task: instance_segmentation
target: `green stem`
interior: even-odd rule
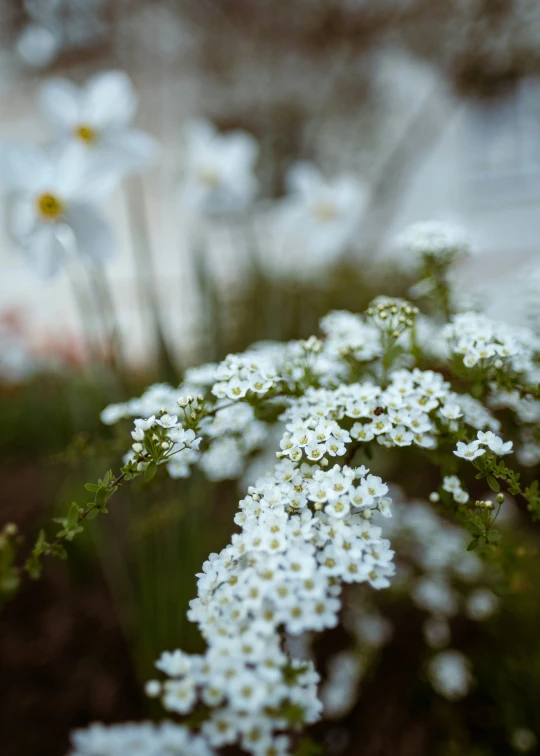
[[[148,314],[152,328],[152,335],[157,344],[158,352],[158,363],[161,375],[172,383],[178,383],[178,373],[167,342],[161,320],[158,290],[154,266],[152,257],[149,230],[142,183],[139,177],[133,177],[127,183],[126,196],[133,251],[136,265],[139,288],[139,293],[144,322]]]
[[[219,298],[210,269],[208,262],[208,241],[198,232],[193,248],[192,258],[194,272],[201,300],[201,319],[203,333],[201,335],[202,350],[200,356],[203,361],[211,362],[222,358],[223,340]]]
[[[93,295],[96,311],[100,319],[106,345],[106,354],[109,366],[113,376],[117,396],[124,399],[128,394],[128,389],[126,383],[126,371],[121,350],[121,339],[111,295],[107,288],[104,271],[89,263],[86,267],[86,272]]]
[[[68,260],[66,269],[74,299],[78,311],[81,327],[83,332],[87,350],[91,365],[97,364],[101,361],[102,345],[98,336],[99,330],[97,326],[96,314],[92,305],[91,299],[77,278],[75,270],[73,269],[72,260]]]

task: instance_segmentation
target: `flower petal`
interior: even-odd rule
[[[119,127],[128,125],[134,116],[138,105],[138,99],[130,79],[126,74],[120,71],[109,71],[92,77],[85,86],[84,98],[81,115],[82,122],[87,122],[99,128],[110,127]]]
[[[78,202],[69,204],[65,214],[65,221],[73,231],[78,249],[82,255],[96,261],[102,261],[111,257],[114,253],[114,238],[111,226],[100,210],[89,203]]]
[[[100,146],[103,150],[105,158],[110,171],[112,166],[124,174],[144,169],[156,158],[159,151],[159,142],[148,134],[139,130],[127,130],[125,131],[118,131],[106,136]]]
[[[45,118],[56,127],[62,129],[71,129],[80,121],[80,103],[81,97],[79,88],[71,82],[65,79],[57,78],[45,82],[40,91],[39,96],[39,107]]]
[[[35,187],[39,185],[48,170],[48,161],[46,153],[38,147],[31,145],[13,143],[5,146],[0,155],[0,173],[3,182],[8,189],[14,191],[33,191]]]
[[[38,275],[44,278],[50,278],[58,272],[64,252],[64,248],[57,237],[54,224],[41,224],[28,240],[25,246],[25,249],[30,260]]]
[[[35,229],[38,221],[36,213],[35,198],[24,197],[14,199],[11,209],[10,216],[10,230],[16,238],[20,238],[32,233]]]
[[[60,147],[53,153],[51,161],[55,168],[55,177],[54,188],[62,198],[76,202],[90,202],[94,203],[107,197],[117,185],[121,177],[119,169],[109,160],[105,160],[102,151],[98,149],[89,149],[79,143],[72,141]]]
[[[286,179],[286,184],[289,191],[298,193],[308,197],[324,185],[324,181],[318,168],[313,164],[306,161],[301,161],[292,165],[287,172]]]

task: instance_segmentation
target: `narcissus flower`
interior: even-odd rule
[[[354,238],[364,208],[366,192],[362,183],[355,176],[343,175],[330,180],[325,179],[317,167],[311,163],[300,162],[293,165],[288,171],[287,182],[290,193],[282,202],[278,212],[278,232],[285,244],[299,242],[306,250],[310,265],[322,263],[331,264],[337,255],[343,253]]]
[[[258,155],[259,148],[254,136],[242,131],[234,131],[224,134],[218,133],[212,124],[203,120],[195,120],[188,124],[185,130],[185,148],[184,179],[182,189],[182,203],[193,210],[206,213],[217,214],[241,211],[248,207],[256,194],[258,183],[253,171]]]
[[[111,227],[97,204],[111,191],[115,182],[113,175],[96,170],[96,165],[76,146],[72,145],[48,152],[32,145],[13,145],[5,148],[1,161],[1,170],[4,183],[12,199],[12,210],[10,220],[10,231],[42,276],[50,276],[58,270],[64,251],[62,233],[69,229],[74,237],[77,249],[86,258],[96,261],[101,261],[111,256],[114,250],[114,241]]]
[[[73,141],[91,152],[93,157],[107,167],[124,173],[140,170],[150,163],[157,151],[157,142],[149,135],[131,126],[138,104],[137,94],[128,76],[120,71],[109,71],[92,76],[81,88],[66,79],[52,79],[44,84],[40,93],[40,109],[56,130],[61,141]]]

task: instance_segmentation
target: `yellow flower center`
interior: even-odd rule
[[[64,208],[62,201],[54,195],[49,193],[44,193],[37,198],[37,207],[40,214],[44,220],[53,221],[63,214]]]
[[[214,188],[218,186],[220,182],[220,177],[218,171],[209,167],[201,167],[198,172],[198,175],[201,182],[211,188]]]
[[[97,139],[97,134],[96,130],[87,125],[81,124],[75,127],[74,132],[75,136],[84,142],[88,145],[93,144]]]
[[[315,214],[318,220],[323,221],[323,222],[333,220],[337,215],[337,210],[334,204],[330,202],[326,201],[321,201],[316,204],[315,209]]]

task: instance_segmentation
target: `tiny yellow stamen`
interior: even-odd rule
[[[318,219],[323,222],[333,220],[337,215],[337,210],[334,204],[330,202],[326,201],[321,201],[316,204],[315,210],[315,214]]]
[[[37,204],[38,210],[44,220],[48,220],[50,221],[55,220],[62,215],[64,208],[63,204],[60,199],[54,195],[49,193],[46,193],[39,196],[37,200]]]
[[[91,127],[87,125],[82,124],[75,127],[74,132],[75,136],[81,140],[88,144],[93,144],[97,139],[97,134],[96,130]]]
[[[198,172],[199,178],[201,182],[211,188],[214,188],[218,186],[220,182],[220,178],[219,174],[216,170],[209,167],[201,167]]]

